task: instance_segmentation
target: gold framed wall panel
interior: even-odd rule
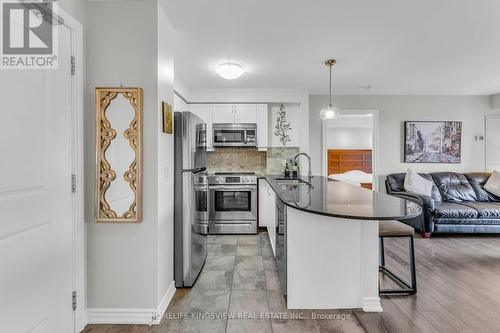
[[[142,173],[142,114],[143,92],[142,88],[116,88],[96,87],[95,92],[96,128],[96,160],[95,205],[95,222],[102,223],[138,223],[142,221],[142,188],[143,184]],[[129,185],[134,194],[135,198],[126,211],[122,214],[117,214],[109,204],[106,199],[106,192],[116,178],[116,174],[112,167],[106,158],[106,152],[115,138],[120,134],[124,136],[134,153],[134,158],[129,165],[127,170],[124,174],[123,178]],[[134,111],[134,116],[127,129],[122,133],[117,133],[108,119],[106,115],[107,110],[113,101],[120,94],[127,99]]]

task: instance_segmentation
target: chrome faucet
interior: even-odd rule
[[[307,157],[308,161],[309,170],[308,171],[308,180],[309,184],[311,183],[311,179],[313,178],[311,171],[311,158],[307,153],[303,152],[296,154],[293,160],[296,165],[298,157],[302,155],[306,157]]]

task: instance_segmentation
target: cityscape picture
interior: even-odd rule
[[[404,163],[460,163],[461,159],[461,146],[462,122],[457,122],[443,121],[439,122],[435,121],[407,121],[405,124],[405,135],[404,158]]]

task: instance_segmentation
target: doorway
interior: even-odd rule
[[[485,169],[487,172],[491,172],[494,170],[500,170],[500,116],[491,116],[486,116],[485,121],[485,157],[486,155],[485,164]]]
[[[338,180],[350,183],[357,186],[375,190],[379,190],[378,170],[377,164],[378,158],[378,129],[379,115],[377,110],[342,110],[337,118],[323,121],[322,160],[322,175],[333,180]]]
[[[80,63],[82,38],[81,25],[63,11],[59,9],[58,32],[58,68],[49,70],[3,70],[0,76],[0,88],[2,92],[2,130],[0,134],[0,151],[2,155],[0,166],[0,293],[0,332],[46,332],[63,333],[79,331],[81,327],[81,314],[77,315],[83,308],[83,215],[82,138],[82,91],[81,68],[74,69]],[[80,309],[76,311],[73,302],[76,291],[81,294]]]

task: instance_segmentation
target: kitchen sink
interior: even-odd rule
[[[296,179],[285,178],[281,179],[275,179],[276,183],[280,185],[286,186],[303,185],[301,184],[308,185],[309,185],[309,183],[301,179]]]

